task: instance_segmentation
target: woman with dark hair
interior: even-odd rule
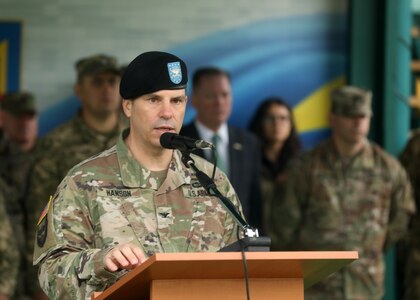
[[[262,159],[261,182],[263,213],[263,230],[265,234],[269,235],[270,230],[269,225],[269,213],[274,199],[279,199],[279,196],[282,191],[286,176],[285,170],[288,163],[301,149],[301,145],[294,122],[291,109],[287,103],[282,99],[278,97],[271,97],[264,100],[260,105],[251,120],[249,128],[253,133],[259,137],[262,147]]]

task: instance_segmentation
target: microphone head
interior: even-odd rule
[[[172,143],[174,136],[175,138],[176,134],[171,132],[164,132],[160,137],[160,143],[163,148],[170,149],[176,149],[176,148],[173,142]]]

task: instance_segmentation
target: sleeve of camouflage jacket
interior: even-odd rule
[[[29,178],[28,203],[29,207],[33,212],[33,223],[36,223],[41,212],[47,203],[51,195],[54,195],[57,188],[63,178],[60,178],[59,170],[58,169],[59,163],[56,159],[57,155],[49,152],[45,145],[41,145],[36,155],[36,159]]]
[[[298,233],[299,226],[302,218],[302,208],[308,193],[308,186],[310,181],[308,179],[309,170],[305,170],[305,164],[302,156],[301,158],[294,159],[289,165],[287,171],[287,180],[284,187],[285,191],[286,192],[278,194],[283,198],[273,198],[271,217],[271,228],[272,250],[294,250],[294,241]]]
[[[6,213],[5,205],[3,196],[4,195],[0,194],[0,262],[0,294],[11,296],[13,295],[15,288],[17,275],[18,271],[19,261],[19,252],[17,251],[17,247],[14,242],[12,230],[9,221],[8,217]]]
[[[29,178],[29,185],[27,195],[27,219],[28,225],[27,246],[28,244],[27,254],[28,258],[32,258],[33,254],[36,229],[36,225],[42,210],[46,205],[51,195],[53,196],[62,178],[58,178],[57,173],[58,162],[55,159],[56,155],[49,155],[48,149],[43,142],[37,150],[36,159],[31,171]],[[32,293],[36,293],[40,289],[36,279],[37,277],[37,267],[27,269],[27,281],[28,290]]]
[[[52,202],[47,216],[38,226],[37,239],[35,245],[34,264],[40,264],[39,279],[42,289],[52,299],[83,299],[92,292],[103,290],[115,281],[124,271],[112,273],[104,270],[103,257],[110,249],[100,249],[94,248],[94,232],[86,201],[74,182],[71,178],[67,177],[60,185],[59,190]],[[40,239],[43,222],[47,222],[46,242],[38,241]]]
[[[401,164],[402,164],[407,172],[414,190],[415,200],[418,208],[420,204],[420,135],[416,135],[414,138],[410,139],[400,157]]]
[[[395,166],[392,167],[390,171],[393,183],[393,189],[391,195],[391,203],[387,234],[385,247],[392,245],[400,239],[406,234],[410,217],[415,213],[415,203],[413,197],[413,193],[409,179],[404,169],[396,162]]]
[[[27,198],[27,205],[29,214],[28,219],[29,227],[34,229],[28,233],[29,244],[32,244],[32,251],[35,238],[36,224],[43,209],[47,204],[49,199],[55,192],[62,178],[58,178],[58,173],[57,169],[59,163],[55,159],[57,155],[49,152],[48,147],[49,143],[43,139],[37,149],[36,158],[29,177],[29,184]]]

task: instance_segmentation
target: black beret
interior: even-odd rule
[[[169,53],[154,51],[143,53],[136,57],[127,67],[122,77],[120,85],[120,93],[122,98],[131,100],[139,97],[143,95],[161,90],[180,89],[185,89],[188,81],[187,70],[185,62],[175,55]]]

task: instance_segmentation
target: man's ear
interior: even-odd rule
[[[134,101],[130,100],[123,99],[122,102],[122,107],[123,111],[127,118],[130,118],[132,113],[132,108],[133,102]]]

